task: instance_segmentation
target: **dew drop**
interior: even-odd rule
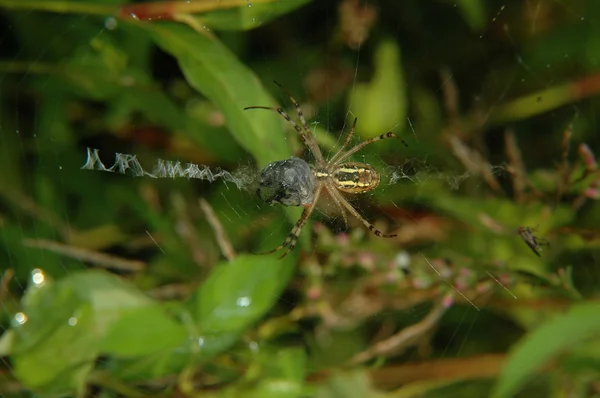
[[[112,30],[116,29],[118,24],[116,19],[113,17],[109,17],[105,19],[104,24],[105,28],[108,30]]]
[[[253,341],[251,341],[248,345],[251,352],[254,353],[258,353],[259,349],[259,346],[257,342]]]
[[[19,325],[22,325],[26,323],[28,318],[27,318],[26,314],[22,312],[17,312],[14,317],[14,321]]]
[[[72,317],[68,319],[68,323],[70,326],[74,326],[78,323],[78,319],[76,317]]]
[[[46,278],[44,273],[41,269],[37,268],[31,271],[31,279],[33,284],[37,287],[41,287],[45,284]]]
[[[251,303],[251,299],[248,297],[239,297],[236,302],[237,306],[242,307],[248,307]]]
[[[408,269],[410,262],[411,259],[409,254],[405,251],[398,252],[394,259],[394,263],[397,268],[404,269]]]

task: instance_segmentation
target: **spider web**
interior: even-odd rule
[[[88,93],[61,91],[61,70],[75,57],[85,68],[94,64],[89,53],[73,54],[85,47],[101,46],[103,38],[118,42],[120,24],[113,18],[99,19],[0,9],[3,23],[0,32],[0,109],[0,214],[1,278],[11,285],[0,286],[0,328],[5,332],[22,317],[19,293],[32,283],[32,276],[45,262],[45,253],[25,243],[64,242],[69,231],[107,224],[139,195],[152,207],[177,207],[179,198],[209,197],[216,219],[227,225],[247,226],[251,232],[272,228],[257,241],[261,248],[271,245],[292,227],[294,220],[283,217],[284,209],[266,206],[253,195],[259,170],[250,165],[253,159],[231,139],[225,142],[246,158],[222,166],[208,153],[215,148],[187,141],[177,149],[177,139],[156,128],[151,113],[140,109],[123,116],[116,105],[103,117],[107,100],[99,84],[97,97]],[[553,101],[553,88],[569,82],[581,82],[598,71],[594,43],[555,49],[563,55],[548,61],[529,49],[533,39],[561,21],[570,29],[591,29],[597,23],[588,1],[530,0],[522,7],[519,1],[489,2],[483,27],[468,34],[479,34],[481,61],[509,69],[510,75],[491,78],[481,65],[471,64],[443,74],[449,66],[429,51],[419,25],[436,19],[435,15],[423,15],[416,5],[406,5],[397,21],[383,11],[392,4],[365,0],[365,9],[353,16],[363,22],[370,10],[381,10],[377,16],[402,49],[402,78],[407,89],[406,102],[422,104],[423,108],[407,106],[406,114],[388,119],[383,131],[398,132],[409,144],[408,150],[391,139],[368,147],[354,159],[376,164],[384,179],[379,189],[351,202],[370,221],[404,231],[404,221],[414,230],[432,231],[431,219],[418,214],[431,203],[424,192],[439,184],[449,192],[488,192],[494,183],[506,187],[511,176],[503,140],[506,125],[518,131],[538,130],[546,133],[522,138],[548,142],[543,155],[527,154],[524,159],[530,168],[550,169],[560,162],[562,135],[569,123],[577,126],[573,142],[587,141],[598,155],[600,141],[589,132],[598,128],[593,117],[595,102],[582,96],[525,118],[498,120],[507,103],[536,91],[545,102]],[[250,63],[262,81],[281,80],[299,100],[319,143],[335,153],[353,117],[361,114],[361,96],[371,92],[363,86],[376,74],[374,64],[378,34],[374,27],[345,31],[338,6],[351,0],[328,5],[316,1],[272,24],[258,20],[259,28],[247,35],[252,56],[238,55]],[[413,286],[447,285],[447,301],[464,299],[447,331],[442,357],[458,357],[473,347],[469,342],[480,323],[485,302],[467,298],[468,283],[455,283],[453,271],[434,253],[448,253],[444,240],[431,239],[427,253],[418,246],[412,249],[396,249],[389,262],[399,269],[421,268],[413,278]],[[175,82],[165,89],[223,134],[228,134],[221,115],[208,101],[196,98],[171,59],[165,57],[150,77]],[[364,230],[344,225],[342,215],[326,205],[316,215],[341,243]],[[90,265],[113,260],[73,256],[68,260],[51,261],[54,266],[44,271],[58,279]],[[77,217],[72,202],[91,201],[97,196],[106,197],[106,207],[94,214],[89,210],[87,225],[74,225],[71,220]],[[323,26],[313,31],[286,32],[286,52],[276,63],[270,61],[281,48],[271,33],[288,23],[293,27]],[[12,376],[9,360],[2,359],[4,366],[0,372],[0,394],[15,396],[23,392]],[[437,2],[434,8],[444,21],[455,19],[469,21],[469,12],[450,2]],[[322,63],[306,49],[331,39],[347,41],[344,53],[321,46]],[[167,255],[147,224],[137,215],[138,237],[147,235],[155,245],[152,256]],[[496,270],[483,278],[495,288],[518,298]],[[486,136],[479,141],[460,129],[464,117],[478,118],[476,133]],[[427,313],[416,303],[400,310],[410,319],[419,320]],[[372,271],[374,257],[366,251],[357,254],[359,269]],[[440,130],[460,138],[453,143],[432,144]],[[182,221],[177,239],[193,243],[192,235],[182,232],[191,225]],[[214,260],[204,246],[194,253],[200,262]],[[26,25],[35,29],[40,40],[24,40]],[[290,128],[290,146],[301,154],[300,142]],[[368,118],[359,116],[358,131],[370,130]],[[110,254],[120,258],[128,250],[106,246]],[[318,235],[320,223],[308,227],[304,233]],[[280,104],[290,104],[284,93],[275,95]],[[422,71],[423,59],[430,59],[431,69]],[[520,20],[516,15],[525,8],[529,17]],[[587,52],[589,65],[582,66],[582,52]],[[110,62],[121,62],[120,54],[111,54]],[[160,196],[173,195],[172,200],[161,204]],[[444,105],[435,108],[423,105],[436,101]],[[92,122],[99,117],[109,118],[106,124]],[[413,35],[422,34],[424,39],[411,43]],[[598,273],[598,263],[593,258],[593,273]],[[424,110],[440,112],[437,119]],[[60,46],[63,37],[71,46]],[[79,39],[76,32],[87,31]],[[135,54],[136,48],[123,49]],[[461,51],[458,43],[452,51]]]

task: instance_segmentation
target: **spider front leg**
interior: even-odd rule
[[[315,208],[319,198],[322,187],[319,183],[315,189],[314,201],[309,205],[305,207],[303,212],[300,218],[290,232],[282,244],[274,249],[267,252],[256,253],[260,255],[270,254],[285,248],[285,252],[278,258],[280,259],[284,258],[292,250],[293,250],[296,244],[303,227]]]
[[[334,155],[329,161],[330,163],[334,163],[339,156],[342,155],[343,150],[347,147],[351,140],[355,132],[357,121],[357,117],[355,117],[353,124],[344,142],[340,147],[336,153]]]
[[[335,160],[336,165],[340,163],[346,159],[366,146],[378,141],[387,139],[394,138],[402,142],[405,147],[408,147],[408,145],[402,138],[391,132],[387,132],[389,133],[382,134],[376,137],[374,137],[355,146],[344,153]]]
[[[264,109],[274,111],[280,114],[287,122],[291,124],[300,136],[303,143],[311,152],[317,161],[323,161],[322,153],[308,125],[307,124],[299,103],[297,101],[287,89],[277,82],[273,81],[290,99],[296,108],[297,113],[300,119],[302,128],[294,121],[291,118],[283,109],[279,107],[257,106],[252,106],[244,108],[244,110],[255,109]]]

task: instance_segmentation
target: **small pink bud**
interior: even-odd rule
[[[587,144],[580,144],[578,148],[579,155],[581,156],[585,164],[587,170],[589,171],[593,171],[597,169],[598,167],[595,157],[593,153]]]
[[[336,239],[339,245],[342,246],[348,246],[350,239],[349,240],[349,235],[346,233],[341,233],[337,235]]]
[[[306,297],[310,300],[314,300],[313,301],[321,297],[322,291],[320,287],[316,286],[311,286],[306,293]]]
[[[442,301],[442,305],[446,308],[450,308],[453,304],[454,302],[454,298],[453,294],[447,294],[443,297]]]

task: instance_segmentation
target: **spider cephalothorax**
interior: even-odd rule
[[[284,242],[276,248],[264,254],[270,253],[287,248],[282,257],[288,254],[294,247],[301,230],[317,204],[321,191],[325,189],[339,208],[345,221],[347,212],[360,221],[377,236],[390,238],[397,234],[384,234],[362,217],[344,197],[341,192],[352,194],[368,192],[376,188],[380,181],[380,175],[372,166],[366,163],[346,161],[349,157],[371,143],[388,138],[397,138],[406,146],[405,142],[394,134],[389,132],[360,143],[345,151],[355,132],[356,119],[343,144],[329,160],[325,159],[305,119],[299,104],[289,92],[279,84],[274,82],[287,94],[294,105],[300,119],[302,128],[281,108],[258,106],[252,106],[244,109],[266,109],[276,111],[290,123],[299,134],[303,142],[315,159],[315,164],[310,165],[305,161],[295,157],[270,163],[261,173],[259,186],[257,193],[262,200],[270,204],[277,202],[289,206],[304,206],[304,211]]]

